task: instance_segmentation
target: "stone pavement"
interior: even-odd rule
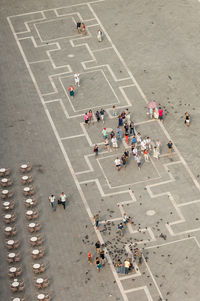
[[[7,17],[7,24],[2,27],[8,36],[2,36],[4,56],[2,60],[6,66],[10,63],[8,70],[2,77],[2,109],[4,113],[1,119],[2,138],[1,165],[12,168],[16,203],[18,237],[21,241],[23,276],[26,285],[25,294],[28,300],[36,300],[37,291],[34,287],[28,238],[19,169],[20,164],[29,160],[33,163],[33,175],[38,199],[39,219],[42,224],[41,232],[45,237],[44,244],[46,248],[44,262],[49,266],[45,273],[50,279],[49,291],[55,300],[157,300],[198,300],[199,268],[196,264],[199,260],[199,203],[200,184],[198,180],[199,166],[198,144],[195,138],[199,128],[198,119],[198,65],[195,53],[199,38],[194,34],[198,32],[199,3],[195,1],[169,1],[165,4],[158,1],[124,1],[116,0],[98,0],[89,2],[68,1],[64,3],[29,3],[26,9],[4,5],[3,15]],[[143,137],[149,135],[153,140],[160,139],[162,146],[161,158],[157,160],[151,157],[148,163],[143,163],[140,172],[131,156],[125,170],[115,171],[114,160],[130,147],[124,140],[117,151],[108,152],[104,150],[101,132],[104,127],[117,129],[117,122],[111,113],[114,104],[119,112],[128,107],[137,129]],[[135,270],[128,275],[116,274],[115,263],[118,258],[125,259],[129,251],[137,246],[143,251],[143,265],[135,264]],[[98,238],[105,246],[107,261],[106,265],[98,275],[94,266],[88,266],[86,253],[90,250],[95,258],[94,244]],[[47,199],[50,193],[60,194],[64,190],[69,196],[66,212],[60,207],[55,213],[50,210]],[[164,123],[148,119],[146,104],[155,98],[165,109]],[[11,298],[7,274],[8,266],[5,261],[7,252],[2,246],[1,255],[2,268],[0,274],[2,283],[1,298]],[[104,125],[95,121],[93,125],[85,126],[82,115],[90,109],[94,112],[102,107],[106,110]],[[133,218],[134,223],[128,225],[122,238],[116,235],[117,224],[121,221],[124,212]],[[81,88],[75,88],[75,97],[71,100],[68,94],[68,86],[74,83],[73,74],[79,71]],[[191,128],[185,129],[182,117],[187,109],[193,114]],[[76,23],[79,19],[86,24],[87,36],[77,34]],[[174,143],[173,162],[168,158],[166,145],[170,138]],[[96,212],[100,214],[100,227],[97,231],[93,225],[93,216]],[[100,27],[105,37],[101,43],[97,42],[96,34]],[[92,149],[95,144],[99,144],[99,156],[95,157]],[[5,225],[1,218],[1,229]],[[190,70],[192,65],[195,77]]]

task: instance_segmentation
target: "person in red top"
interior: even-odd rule
[[[163,121],[163,111],[160,106],[158,112],[159,113],[159,117],[160,121]]]
[[[88,263],[92,264],[92,257],[91,252],[88,252]]]

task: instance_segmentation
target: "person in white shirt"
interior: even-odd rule
[[[55,197],[52,193],[49,197],[49,202],[52,207],[53,211],[56,211],[55,198]]]
[[[146,140],[145,139],[141,141],[141,149],[143,152],[146,148]]]
[[[64,192],[62,192],[60,196],[60,202],[63,206],[63,207],[65,210],[67,197]]]
[[[97,32],[97,40],[100,42],[102,42],[103,38],[103,34],[101,30],[99,29]]]
[[[118,171],[120,170],[121,166],[121,162],[119,158],[117,157],[115,160],[115,165]]]
[[[77,73],[74,74],[75,85],[79,87],[80,87],[80,77],[78,76],[81,76]]]

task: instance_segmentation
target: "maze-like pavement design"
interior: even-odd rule
[[[171,300],[188,300],[186,295],[190,293],[190,301],[195,299],[192,287],[200,285],[195,273],[200,272],[196,265],[196,272],[188,279],[188,287],[192,288],[189,293],[182,290],[182,283],[185,281],[180,263],[184,262],[184,267],[190,275],[194,268],[193,264],[184,260],[192,246],[193,253],[199,254],[199,241],[195,235],[200,229],[199,219],[195,215],[200,208],[199,185],[176,146],[172,162],[168,160],[166,144],[170,138],[163,124],[159,122],[147,120],[145,108],[147,100],[142,91],[94,10],[92,4],[101,0],[67,7],[57,8],[8,17],[9,24],[44,108],[59,145],[76,185],[91,221],[95,213],[99,211],[103,217],[102,224],[109,220],[115,222],[121,220],[124,212],[134,217],[135,224],[140,225],[139,229],[130,224],[125,236],[127,239],[126,250],[130,248],[129,238],[135,240],[148,256],[148,262],[144,257],[144,265],[133,274],[119,277],[112,262],[112,256],[108,253],[108,259],[114,276],[124,300],[165,300],[169,288],[178,287],[171,296]],[[101,132],[104,125],[95,123],[87,128],[83,122],[83,116],[86,111],[103,107],[107,111],[105,125],[109,128],[116,128],[116,122],[111,113],[113,104],[120,110],[129,107],[134,119],[138,131],[155,139],[159,138],[162,144],[162,155],[159,161],[152,158],[149,163],[144,164],[140,173],[136,168],[131,157],[126,172],[115,172],[113,162],[117,153],[121,153],[127,145],[124,141],[117,152],[107,152],[103,150]],[[176,249],[173,266],[176,270],[170,269],[171,257],[169,261],[169,268],[165,272],[164,285],[156,278],[156,274],[162,274],[163,267],[166,263],[166,254]],[[80,72],[81,86],[76,92],[74,100],[70,99],[67,91],[69,85],[73,84],[73,76],[74,72]],[[77,33],[76,23],[79,19],[86,24],[87,35],[83,36]],[[98,43],[96,33],[99,28],[104,32],[104,39],[102,43]],[[92,151],[96,143],[100,145],[99,155],[97,160]],[[107,240],[105,234],[96,230],[96,234],[102,243]],[[147,281],[142,270],[145,266],[151,285]],[[168,235],[165,242],[160,236],[160,232]],[[158,253],[153,260],[154,249]],[[107,209],[113,210],[112,217]]]

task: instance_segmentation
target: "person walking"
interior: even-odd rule
[[[98,156],[98,149],[99,151],[98,145],[95,145],[94,148],[94,150],[93,150],[95,154],[95,156]]]
[[[81,87],[80,86],[80,79],[79,75],[80,77],[79,73],[75,73],[74,76],[75,86]]]
[[[49,197],[49,202],[54,212],[55,210],[56,212],[55,198],[55,197],[52,193]]]
[[[97,230],[99,227],[99,214],[96,214],[93,219],[94,219],[95,225]]]
[[[126,167],[126,156],[125,158],[124,153],[121,158],[122,165],[125,169]]]
[[[121,126],[123,126],[123,119],[121,115],[118,117],[118,124],[119,128]]]
[[[158,150],[159,156],[161,152],[161,143],[159,139],[157,139],[156,142],[157,152]]]
[[[103,32],[99,29],[98,28],[97,34],[97,38],[98,42],[102,42],[103,38]]]
[[[63,191],[60,196],[60,202],[63,206],[64,210],[66,207],[66,203],[67,197]]]
[[[169,158],[172,160],[172,157],[173,145],[172,141],[170,140],[167,145],[168,149]]]

